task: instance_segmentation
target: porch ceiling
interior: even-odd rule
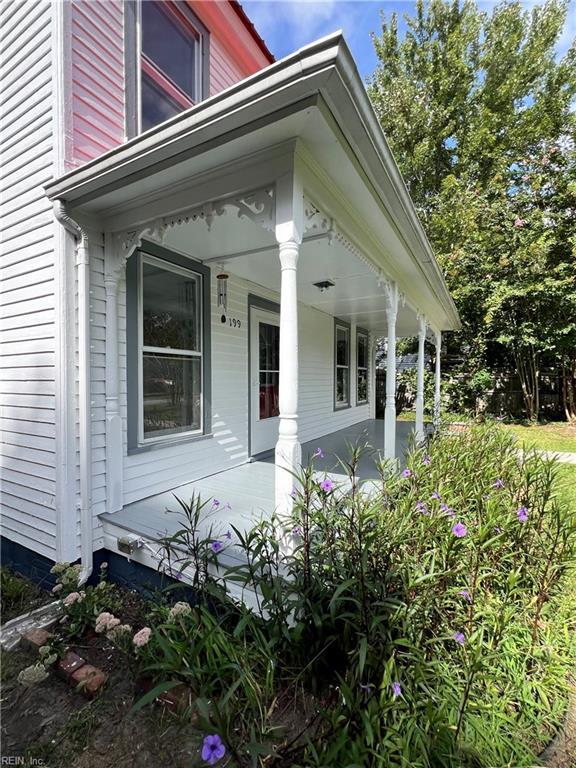
[[[338,241],[326,238],[302,242],[298,265],[298,297],[300,302],[338,318],[355,323],[370,331],[385,334],[387,329],[384,292],[373,270]],[[280,265],[278,255],[278,247],[272,234],[253,222],[230,215],[217,218],[209,232],[203,221],[190,222],[170,230],[165,237],[165,245],[201,261],[217,259],[212,265],[269,290],[280,293]],[[399,308],[397,322],[397,336],[417,335],[418,322],[415,312],[407,305]],[[322,293],[314,284],[329,279],[335,285]]]

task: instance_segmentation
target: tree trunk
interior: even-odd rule
[[[563,405],[566,418],[568,422],[576,422],[576,354],[570,356],[568,355],[562,358],[562,389]]]
[[[527,348],[513,348],[513,354],[517,372],[519,377],[523,396],[525,412],[529,421],[537,421],[539,413],[539,354],[531,347]]]

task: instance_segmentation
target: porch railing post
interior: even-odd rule
[[[425,439],[424,426],[424,364],[426,331],[427,325],[425,317],[419,313],[418,319],[419,323],[418,342],[417,379],[416,408],[416,416],[415,427],[416,439],[418,443],[422,443]]]
[[[440,426],[441,412],[441,362],[440,358],[441,354],[441,332],[437,331],[435,334],[435,345],[436,349],[435,362],[435,377],[434,400],[434,426],[435,430],[438,430]]]
[[[292,173],[278,180],[276,188],[276,237],[278,242],[281,271],[279,365],[279,422],[278,439],[275,450],[275,509],[282,516],[291,512],[294,502],[292,493],[296,483],[294,475],[299,472],[301,464],[301,447],[298,437],[298,321],[297,268],[302,232],[303,206],[303,195],[295,177]]]
[[[396,325],[398,306],[398,288],[396,283],[389,283],[386,290],[387,294],[386,312],[387,322],[387,346],[386,369],[386,392],[384,422],[384,458],[395,460],[396,446],[396,406],[395,402],[396,388]]]

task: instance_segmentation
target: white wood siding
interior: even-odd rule
[[[44,195],[43,186],[53,175],[52,129],[53,118],[51,4],[27,1],[0,3],[0,77],[2,92],[0,107],[1,134],[1,223],[2,257],[0,268],[0,419],[1,502],[3,535],[16,542],[53,559],[56,545],[56,455],[55,398],[56,380],[55,353],[54,222],[51,205]]]

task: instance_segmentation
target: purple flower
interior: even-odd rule
[[[393,698],[395,699],[401,695],[402,691],[401,686],[399,682],[395,682],[392,684],[393,694]]]
[[[324,454],[321,448],[319,446],[315,451],[313,455],[313,458],[320,458],[320,459],[324,458]]]
[[[327,493],[333,490],[334,486],[333,482],[328,478],[327,478],[321,482],[320,485],[321,490]]]
[[[214,540],[211,544],[210,546],[212,550],[215,554],[218,554],[224,547],[223,543],[219,540]]]
[[[422,460],[422,462],[425,466],[429,466],[431,462],[431,460],[430,456],[426,455],[425,455]]]
[[[450,517],[455,517],[455,514],[453,510],[446,505],[446,504],[442,503],[440,507],[440,511]]]
[[[292,534],[295,536],[302,536],[302,530],[300,526],[295,526],[292,530]]]
[[[517,515],[519,522],[524,523],[528,520],[528,508],[525,506],[521,506],[517,511]]]
[[[294,500],[296,500],[297,496],[297,491],[294,487],[290,493],[291,498]]]
[[[422,514],[424,515],[428,515],[429,513],[426,503],[420,500],[419,500],[416,505],[416,510]]]
[[[232,533],[229,529],[224,535],[227,540],[228,538],[229,542],[232,538]]]
[[[462,523],[458,522],[451,529],[454,536],[458,538],[464,538],[467,534],[467,530],[466,526]]]
[[[463,589],[459,591],[459,595],[465,599],[470,603],[472,602],[472,598],[469,591],[467,589]]]
[[[494,482],[493,487],[496,489],[503,489],[504,487],[504,482],[499,478]]]
[[[212,508],[218,508],[220,505],[220,501],[216,499],[213,499],[212,504]]]
[[[435,490],[432,494],[431,498],[437,500],[441,501],[441,496],[438,491],[439,490]]]
[[[459,645],[463,646],[465,642],[465,637],[463,633],[461,632],[458,632],[454,633],[453,638]]]
[[[402,477],[407,478],[411,477],[412,476],[412,472],[409,468],[405,468],[402,472]]]
[[[209,735],[204,738],[202,750],[202,759],[212,766],[214,764],[224,757],[226,749],[219,735],[213,734],[214,735]]]

